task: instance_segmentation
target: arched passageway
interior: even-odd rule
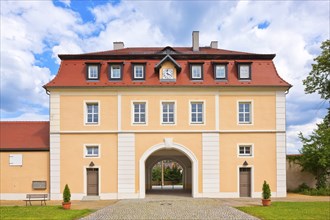
[[[167,194],[182,196],[190,196],[195,197],[197,196],[198,182],[198,163],[196,158],[194,154],[187,148],[181,145],[174,143],[168,142],[170,143],[162,143],[154,146],[148,149],[142,156],[140,160],[139,167],[140,175],[139,179],[140,187],[140,198],[145,198],[145,194]],[[158,162],[163,160],[169,160],[174,161],[178,163],[182,166],[183,170],[183,174],[182,187],[178,189],[158,190],[152,189],[152,169],[154,165]]]
[[[177,150],[171,149],[163,149],[157,151],[150,155],[146,161],[145,166],[145,172],[146,194],[157,194],[186,195],[184,196],[190,195],[191,197],[192,183],[192,168],[190,159],[186,155],[181,152]],[[163,171],[166,167],[169,168],[173,162],[178,165],[182,169],[182,178],[179,182],[174,181],[170,181],[166,179],[159,183],[155,183],[155,181],[152,181],[152,170],[160,161],[166,161],[168,163],[164,165],[164,162],[163,163]]]

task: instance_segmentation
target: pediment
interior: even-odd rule
[[[180,70],[181,72],[181,67],[168,53],[160,62],[155,65],[155,70],[157,73],[162,66],[163,64],[164,63],[168,61],[172,63],[173,63],[173,64],[179,74]]]

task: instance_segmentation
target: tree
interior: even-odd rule
[[[160,182],[161,180],[161,167],[159,165],[155,165],[152,170],[152,181],[155,181]]]
[[[317,125],[317,129],[315,129],[311,135],[307,138],[302,135],[302,133],[298,134],[303,144],[303,148],[299,152],[303,155],[298,158],[298,163],[302,166],[303,170],[312,173],[317,181],[316,185],[317,189],[326,187],[327,176],[330,174],[330,128],[328,118],[326,117],[323,122]]]
[[[317,124],[317,127],[309,137],[304,137],[300,132],[299,137],[303,144],[303,146],[300,152],[302,156],[297,158],[298,162],[302,167],[303,171],[307,171],[313,174],[317,180],[316,187],[318,188],[325,188],[326,186],[327,177],[330,173],[330,109],[328,109],[328,113],[321,124]],[[305,91],[307,94],[316,92],[321,95],[321,99],[330,100],[330,40],[327,40],[322,43],[321,47],[322,51],[320,55],[313,60],[317,62],[312,65],[312,70],[303,82],[305,86]]]
[[[327,40],[322,43],[321,47],[322,51],[320,55],[313,60],[316,61],[316,64],[312,64],[312,70],[309,74],[305,80],[303,80],[303,84],[305,85],[305,91],[308,95],[309,94],[317,92],[319,94],[320,94],[322,99],[329,100],[330,98],[330,40]]]

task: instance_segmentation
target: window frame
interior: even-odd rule
[[[191,100],[189,103],[189,119],[190,125],[204,125],[206,123],[205,112],[205,101],[201,100]],[[193,111],[192,113],[193,107],[192,109],[192,104],[202,104],[202,113],[201,111],[202,117],[202,121],[200,122],[197,121],[195,122],[192,121],[193,117]],[[196,111],[198,112],[194,114],[200,114],[200,112]],[[198,119],[198,115],[196,115],[196,119]]]
[[[109,71],[108,69],[109,79],[111,81],[117,81],[122,80],[123,76],[123,63],[118,63],[110,62],[112,63],[108,63]],[[120,74],[119,72],[120,76],[118,77],[113,77],[113,67],[115,66],[119,66],[120,68]]]
[[[253,101],[251,100],[239,100],[241,101],[237,101],[237,123],[240,125],[253,125]],[[245,119],[246,116],[244,116],[244,121],[241,122],[240,119],[240,114],[244,114],[244,115],[248,113],[244,111],[242,112],[240,112],[240,104],[249,104],[250,106],[250,111],[248,112],[249,114],[249,119],[248,123]]]
[[[99,101],[87,100],[89,101],[84,101],[84,106],[85,110],[84,115],[85,120],[83,121],[85,121],[85,125],[99,125],[101,120],[100,115],[100,103]],[[97,104],[98,108],[97,115],[98,121],[96,122],[89,122],[88,119],[88,105],[94,105]],[[93,115],[97,113],[92,113]]]
[[[203,66],[204,63],[190,63],[189,65],[190,69],[189,67],[190,71],[190,79],[193,80],[202,80],[204,79],[204,75]],[[200,73],[200,77],[197,78],[193,76],[193,67],[197,67],[196,66],[200,67],[201,72]]]
[[[140,80],[145,80],[146,76],[146,64],[144,63],[132,63],[132,79],[135,80],[142,81]],[[138,68],[138,66],[142,66],[143,70],[142,68],[142,72],[143,76],[141,77],[136,77],[135,72],[136,74],[135,70],[137,66]]]
[[[160,121],[161,125],[175,125],[176,123],[176,101],[168,100],[161,100],[160,103]],[[173,104],[173,122],[164,122],[164,117],[163,119],[164,113],[163,104]],[[167,116],[169,116],[170,113],[166,112]]]
[[[147,125],[148,123],[148,106],[147,101],[143,100],[134,100],[136,101],[132,101],[131,116],[131,124],[134,125]],[[138,121],[137,123],[135,120],[135,113],[136,115],[135,108],[135,104],[145,104],[145,110],[144,114],[145,118],[144,122]],[[141,112],[137,113],[140,115],[141,115]],[[139,116],[139,121],[141,117],[142,116]]]
[[[83,157],[86,158],[100,158],[101,156],[101,145],[99,144],[84,144]],[[88,152],[88,148],[96,148],[98,149],[98,153],[97,155],[95,154],[89,155]]]
[[[213,63],[214,79],[217,80],[228,80],[228,62],[215,62]],[[217,71],[216,73],[217,66],[224,66],[225,70],[225,76],[223,77],[217,77]]]
[[[253,158],[254,156],[254,144],[250,143],[241,143],[237,144],[237,157],[244,158]],[[250,153],[248,154],[246,154],[246,147],[249,147],[250,149]],[[241,147],[244,147],[244,153],[241,153],[240,150]]]
[[[86,76],[87,80],[99,80],[100,78],[100,72],[101,64],[99,63],[86,63]],[[91,66],[96,66],[97,68],[97,77],[90,77],[89,71]]]
[[[237,66],[238,72],[237,70],[238,74],[238,79],[241,80],[251,80],[252,78],[252,62],[247,62],[245,63],[238,63]],[[241,75],[241,67],[243,66],[248,66],[249,72],[249,77],[245,78],[242,78]]]

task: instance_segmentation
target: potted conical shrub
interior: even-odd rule
[[[262,189],[262,202],[263,206],[267,206],[271,205],[271,201],[270,196],[271,198],[271,192],[269,184],[265,181],[264,181]]]
[[[66,184],[63,192],[63,200],[62,205],[63,209],[67,209],[66,210],[71,208],[71,195],[70,190],[68,186],[68,184]]]

